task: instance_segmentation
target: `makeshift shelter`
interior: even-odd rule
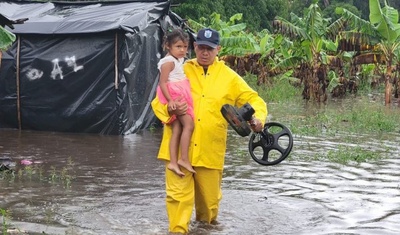
[[[10,19],[29,18],[24,24],[14,25],[14,29],[6,28],[18,37],[8,51],[4,51],[0,71],[0,128],[13,128],[49,131],[112,134],[127,134],[134,133],[141,129],[149,127],[156,119],[151,109],[150,103],[154,96],[158,80],[157,62],[163,56],[161,43],[165,30],[169,27],[179,27],[182,20],[170,11],[170,1],[142,1],[123,2],[0,2],[0,13]]]

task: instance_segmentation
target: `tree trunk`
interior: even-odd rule
[[[313,85],[312,70],[312,66],[308,63],[302,63],[300,66],[298,73],[298,77],[301,78],[301,84],[302,82],[304,86],[302,94],[303,98],[304,99],[308,101],[309,100],[312,98],[312,89]]]
[[[391,80],[392,74],[392,68],[391,64],[388,64],[385,77],[385,105],[387,105],[391,103],[392,87],[392,78]]]

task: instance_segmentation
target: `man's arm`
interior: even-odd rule
[[[268,114],[267,105],[265,101],[261,98],[255,90],[253,90],[239,75],[239,79],[236,80],[238,83],[237,87],[239,87],[239,92],[240,94],[237,100],[236,106],[240,107],[246,103],[248,103],[252,106],[255,111],[253,120],[250,123],[251,127],[255,132],[259,132],[263,130],[264,124],[266,122],[267,114]]]
[[[186,114],[187,108],[187,104],[185,101],[177,100],[176,102],[176,106],[175,110],[169,109],[168,104],[163,104],[159,101],[158,97],[155,97],[151,103],[151,104],[153,111],[157,117],[161,122],[165,123],[169,123],[170,120],[172,115],[181,115]]]

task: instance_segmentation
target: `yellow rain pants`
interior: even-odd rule
[[[169,232],[186,234],[189,230],[189,224],[193,209],[193,203],[196,207],[196,220],[210,223],[218,218],[219,203],[222,197],[221,185],[222,181],[222,170],[203,168],[205,167],[194,167],[196,174],[192,174],[185,169],[182,169],[186,175],[182,178],[176,175],[173,171],[169,170],[165,166],[166,178],[166,205],[168,213],[169,223]]]

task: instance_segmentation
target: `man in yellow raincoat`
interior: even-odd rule
[[[184,71],[190,82],[194,105],[195,126],[190,146],[189,155],[195,174],[183,169],[185,176],[181,177],[166,168],[165,172],[166,188],[166,203],[170,232],[185,234],[189,232],[189,225],[194,205],[196,212],[196,220],[211,224],[216,223],[220,201],[222,197],[221,183],[225,156],[228,124],[220,112],[222,105],[227,104],[239,107],[248,102],[255,110],[252,129],[258,132],[262,130],[267,116],[267,104],[258,95],[239,75],[218,59],[217,54],[221,48],[219,44],[220,40],[219,33],[212,29],[206,28],[199,31],[194,46],[196,58],[185,62]],[[156,97],[152,102],[152,107],[156,115],[163,123],[167,123],[171,116],[184,114],[187,108],[186,103],[181,102],[175,110],[168,110],[167,105],[162,105]],[[170,125],[164,125],[163,136],[157,159],[165,160],[167,166],[169,159],[169,144],[172,131]]]

